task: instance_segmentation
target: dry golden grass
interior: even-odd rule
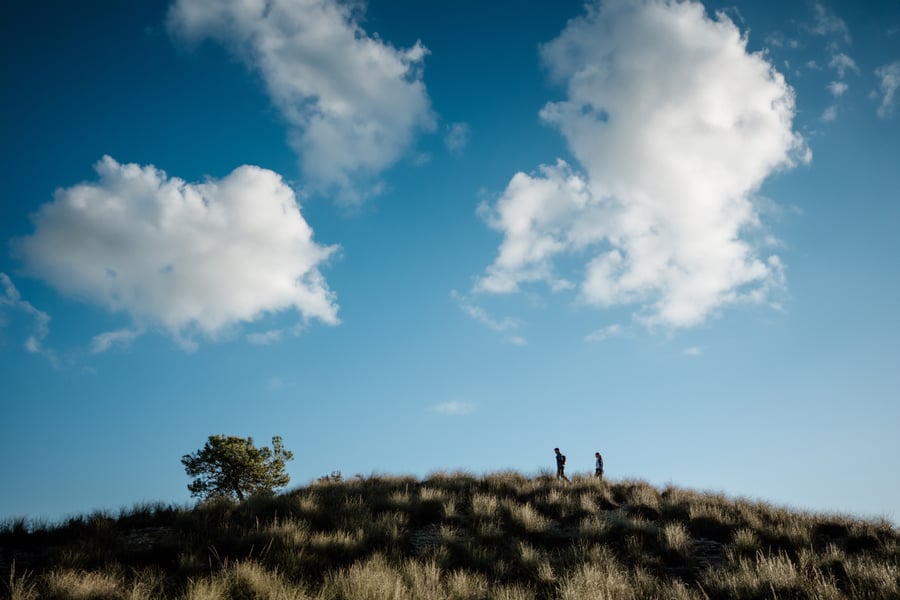
[[[398,598],[451,600],[673,599],[680,600],[798,598],[875,600],[900,597],[900,533],[888,522],[792,511],[764,503],[669,487],[659,490],[643,481],[604,482],[576,475],[568,485],[546,475],[531,477],[505,471],[480,477],[465,473],[432,473],[424,482],[408,477],[376,476],[339,481],[327,479],[280,496],[254,497],[242,503],[215,501],[187,509],[150,505],[121,512],[117,518],[97,513],[55,526],[27,527],[21,523],[0,528],[0,556],[31,556],[29,563],[0,574],[10,600],[231,599],[321,600]]]

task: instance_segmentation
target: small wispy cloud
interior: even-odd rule
[[[281,340],[284,334],[283,330],[277,329],[263,332],[250,333],[246,335],[246,340],[252,344],[261,345],[269,345],[277,342]]]
[[[892,115],[897,104],[895,97],[896,92],[900,86],[900,60],[879,67],[875,71],[876,76],[880,79],[879,92],[876,92],[876,97],[880,97],[881,101],[877,109],[877,115],[882,118],[886,118]]]
[[[842,19],[828,9],[818,1],[813,4],[813,22],[808,27],[809,31],[816,35],[828,37],[832,37],[836,40],[849,45],[852,41],[847,25]]]
[[[828,85],[828,89],[833,96],[837,98],[843,95],[847,90],[849,86],[845,82],[839,81],[833,81]]]
[[[860,70],[855,60],[844,50],[852,45],[852,39],[846,22],[821,3],[817,1],[812,4],[812,22],[800,26],[807,32],[826,39],[825,50],[829,57],[827,61],[820,64],[813,60],[807,61],[807,67],[812,70],[822,70],[825,66],[836,72],[838,80],[830,83],[827,88],[833,99],[830,105],[820,115],[820,121],[827,123],[835,121],[839,114],[840,103],[838,99],[847,92],[849,86],[843,81],[849,73],[859,75]]]
[[[692,347],[687,347],[683,349],[683,354],[687,356],[700,356],[703,352],[701,347],[695,346],[690,346]]]
[[[29,302],[23,299],[19,291],[7,274],[0,272],[0,312],[13,311],[24,313],[31,318],[31,326],[30,331],[24,343],[24,348],[30,353],[41,355],[48,359],[54,367],[59,367],[59,360],[56,353],[44,346],[44,340],[49,334],[49,323],[51,318],[47,313],[36,308]],[[6,325],[7,320],[4,318],[0,320],[0,326]]]
[[[840,78],[844,78],[847,72],[851,71],[857,74],[860,72],[859,68],[853,58],[845,53],[838,53],[833,55],[829,63],[829,67],[835,70]]]
[[[492,317],[481,307],[464,301],[460,303],[462,310],[471,317],[485,325],[490,329],[499,332],[504,332],[518,327],[519,323],[514,319],[507,317],[499,320]]]
[[[848,72],[853,72],[859,75],[859,69],[856,63],[851,57],[844,53],[837,53],[832,56],[828,66],[838,73],[839,80],[833,81],[828,84],[827,88],[833,99],[832,104],[825,109],[819,119],[824,122],[832,122],[836,120],[839,112],[839,99],[849,90],[849,85],[843,81]]]
[[[468,296],[461,294],[455,290],[451,290],[451,297],[457,304],[464,313],[491,330],[505,335],[507,341],[516,345],[527,345],[527,339],[520,335],[513,332],[521,327],[522,323],[519,320],[508,317],[500,319],[493,317],[482,307],[471,302]]]
[[[432,410],[440,414],[451,416],[463,416],[471,414],[474,409],[474,405],[468,402],[453,401],[443,402],[432,407]]]
[[[306,327],[302,322],[290,327],[280,328],[259,332],[248,333],[244,338],[249,342],[256,345],[268,345],[276,343],[280,341],[286,336],[291,336],[295,337],[300,335],[305,331]]]
[[[134,340],[144,332],[139,329],[124,328],[118,330],[101,333],[94,336],[91,343],[91,353],[96,354],[103,353],[116,346],[123,348],[129,347]]]
[[[624,332],[624,328],[618,324],[614,324],[603,328],[597,329],[584,337],[584,341],[590,343],[595,343],[604,341],[610,338],[622,335]]]
[[[832,122],[836,120],[838,112],[838,109],[836,105],[829,105],[823,112],[820,118],[823,122]]]
[[[420,167],[427,164],[431,162],[432,158],[431,154],[424,152],[419,151],[412,158],[412,164],[415,166]]]
[[[765,41],[766,45],[777,48],[786,48],[795,49],[799,47],[800,45],[799,41],[793,38],[788,38],[782,31],[775,31],[766,36]]]
[[[838,113],[838,106],[840,98],[845,94],[850,87],[843,79],[847,71],[854,71],[859,74],[859,69],[853,59],[845,54],[838,54],[830,58],[832,59],[828,66],[837,71],[838,75],[841,79],[828,84],[827,88],[833,99],[834,99],[830,106],[823,111],[820,118],[824,123],[829,123],[837,119]]]
[[[449,129],[444,138],[445,145],[449,152],[456,155],[461,155],[468,144],[471,134],[471,128],[467,123],[461,122],[452,124]]]

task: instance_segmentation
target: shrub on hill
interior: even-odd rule
[[[285,462],[293,459],[293,454],[283,447],[281,437],[272,437],[272,448],[265,446],[256,448],[251,437],[243,438],[237,436],[211,435],[201,450],[184,456],[181,461],[187,474],[195,479],[187,486],[192,495],[203,499],[225,497],[232,498],[240,501],[255,493],[269,493],[288,484],[290,479],[285,470]]]

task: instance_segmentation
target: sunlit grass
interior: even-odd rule
[[[900,598],[900,534],[889,522],[793,511],[764,503],[666,486],[662,491],[642,480],[602,481],[576,474],[568,485],[547,474],[531,478],[511,471],[478,476],[466,473],[433,473],[425,479],[379,475],[338,480],[328,478],[285,494],[253,497],[241,503],[218,499],[188,509],[158,504],[136,505],[117,514],[95,513],[52,525],[13,518],[0,526],[0,567],[8,556],[0,584],[1,597],[13,600],[58,599],[197,600],[237,598],[303,600],[408,598],[468,600],[644,599],[651,598],[688,600],[785,598],[856,599]]]
[[[99,597],[100,598],[120,597],[123,593],[123,583],[117,574],[101,571],[80,571],[66,569],[50,571],[44,578],[46,592],[48,596],[62,600],[87,600]]]
[[[34,600],[38,597],[37,584],[34,580],[32,572],[26,571],[17,574],[15,563],[13,563],[10,568],[7,584],[7,590],[10,600]]]

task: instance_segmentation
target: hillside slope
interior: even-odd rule
[[[422,481],[411,477],[374,476],[343,481],[326,480],[277,496],[255,497],[243,503],[209,502],[193,508],[142,505],[115,516],[98,514],[72,519],[58,526],[35,528],[20,520],[0,529],[0,576],[7,585],[7,597],[65,599],[174,598],[194,600],[225,598],[280,599],[561,599],[850,598],[881,599],[900,598],[900,532],[886,522],[795,512],[760,503],[669,487],[659,490],[641,481],[600,482],[583,476],[566,485],[546,476],[531,478],[513,472],[484,475],[435,474]]]

